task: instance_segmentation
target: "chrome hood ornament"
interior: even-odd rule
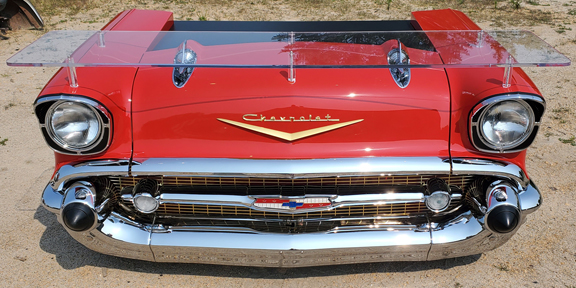
[[[389,65],[410,65],[410,60],[407,53],[402,48],[401,42],[398,39],[398,48],[393,49],[388,53],[387,58]],[[410,68],[390,68],[391,75],[396,83],[400,88],[406,88],[410,81],[411,76],[410,72]]]
[[[192,74],[195,67],[179,66],[173,68],[173,83],[177,88],[181,88],[185,85]],[[186,48],[186,40],[180,46],[177,54],[174,59],[174,64],[195,64],[197,60],[197,54],[193,50]]]

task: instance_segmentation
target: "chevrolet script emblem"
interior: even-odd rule
[[[276,130],[253,125],[234,121],[220,118],[216,119],[220,121],[232,125],[253,131],[285,140],[288,141],[292,141],[326,132],[357,123],[362,121],[365,119],[360,119],[347,122],[333,124],[322,127],[291,133]],[[312,119],[312,121],[318,121],[320,120]]]

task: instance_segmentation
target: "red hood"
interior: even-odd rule
[[[134,157],[205,157],[279,159],[385,156],[448,156],[450,97],[445,71],[441,69],[412,69],[412,78],[407,88],[402,89],[396,85],[388,69],[296,69],[296,83],[287,82],[287,69],[244,69],[196,68],[191,78],[183,88],[176,88],[172,82],[172,68],[140,68],[135,79],[132,104],[133,116]],[[262,127],[272,129],[264,131],[269,134],[280,132],[293,133],[344,123],[356,121],[343,127],[292,141],[288,141],[252,130]],[[148,52],[155,58],[161,53],[175,55],[175,50]],[[431,52],[414,50],[409,53],[417,61],[418,53],[426,53],[429,58]]]

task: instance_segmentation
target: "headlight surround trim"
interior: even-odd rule
[[[38,98],[34,104],[34,110],[40,123],[40,127],[44,136],[46,143],[55,151],[62,154],[71,155],[91,155],[100,153],[108,148],[111,142],[112,136],[112,116],[105,106],[93,99],[84,96],[68,95],[54,95],[50,96],[45,96]],[[61,104],[67,102],[84,105],[94,113],[99,122],[100,128],[99,134],[94,141],[85,147],[79,148],[70,147],[58,142],[55,137],[51,135],[50,120],[52,111]]]
[[[541,96],[521,93],[509,93],[511,94],[496,95],[485,99],[479,103],[471,110],[469,118],[469,135],[471,142],[475,148],[482,152],[495,153],[512,153],[524,150],[530,146],[534,139],[539,129],[541,117],[542,117],[546,107],[545,101]],[[483,119],[490,109],[496,105],[501,104],[507,101],[515,101],[527,109],[533,123],[526,133],[518,141],[514,141],[511,145],[499,146],[486,139],[482,130]]]

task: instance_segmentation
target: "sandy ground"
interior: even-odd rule
[[[547,109],[539,136],[528,152],[527,164],[530,175],[540,188],[545,200],[543,207],[530,216],[527,222],[512,239],[499,249],[474,256],[430,262],[385,263],[292,269],[273,269],[184,264],[159,264],[113,257],[92,252],[73,240],[57,222],[53,215],[40,206],[39,199],[44,186],[50,177],[54,166],[52,152],[44,143],[31,105],[41,88],[55,72],[54,68],[17,68],[0,65],[0,252],[0,285],[15,287],[64,286],[72,285],[80,287],[109,285],[114,286],[209,286],[213,287],[246,286],[300,287],[317,286],[396,287],[400,286],[421,287],[518,287],[576,287],[576,194],[572,190],[576,185],[576,146],[559,141],[576,136],[576,66],[561,68],[536,68],[527,70],[547,100]],[[182,10],[182,1],[124,2],[122,9],[109,4],[70,16],[61,11],[47,16],[48,29],[97,29],[123,9],[135,7],[175,11],[175,18],[196,20],[202,16],[212,20],[269,20],[408,19],[410,10],[444,7],[436,4],[397,4],[387,11],[382,1],[368,2],[335,1],[341,6],[313,6],[322,1],[308,1],[312,6],[292,7],[288,4],[277,2],[272,6],[262,0],[235,6],[228,1],[214,1]],[[489,12],[467,11],[485,29],[502,29],[502,25],[531,30],[572,59],[576,59],[576,16],[568,14],[576,5],[575,1],[540,1],[538,6],[523,4],[523,10],[541,15],[552,11],[552,21],[537,22],[529,20],[516,21],[517,12],[500,11],[497,17],[491,17]],[[9,34],[10,40],[0,40],[0,57],[3,61],[41,35],[43,31],[16,31]]]

